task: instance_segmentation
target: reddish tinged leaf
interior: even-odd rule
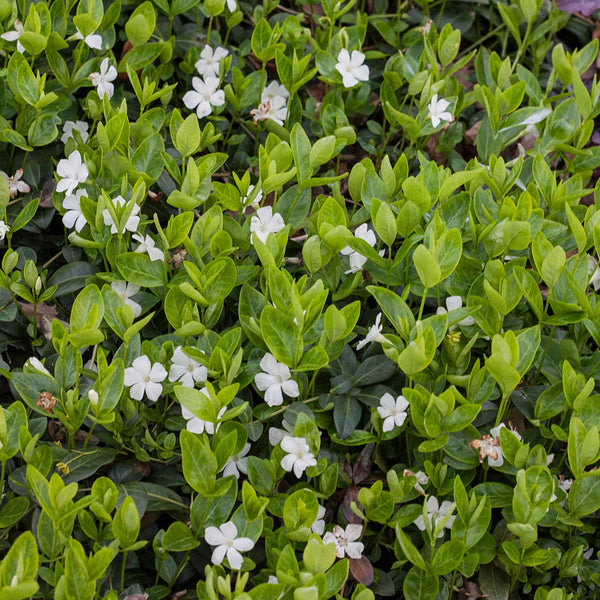
[[[600,1],[596,0],[557,0],[556,4],[558,9],[572,14],[579,13],[585,16],[591,16],[593,12],[600,9]]]
[[[359,454],[357,459],[354,464],[353,469],[353,478],[355,483],[360,483],[369,477],[371,473],[372,459],[374,453],[375,445],[373,442],[365,446]]]
[[[471,582],[467,581],[462,588],[459,589],[459,594],[458,596],[459,600],[476,600],[485,597],[481,591],[479,585],[475,582]]]
[[[374,570],[372,564],[366,556],[362,556],[358,559],[348,558],[350,571],[355,579],[360,583],[369,586],[373,583],[374,577]]]
[[[359,488],[356,486],[349,486],[346,490],[342,504],[342,511],[348,523],[353,524],[362,524],[362,520],[352,511],[351,506],[351,502],[356,502],[359,508],[362,510],[362,506],[358,501],[358,496]]]
[[[44,184],[40,193],[39,206],[43,208],[52,208],[54,207],[52,199],[52,195],[54,190],[56,186],[56,181],[53,179],[48,179]]]

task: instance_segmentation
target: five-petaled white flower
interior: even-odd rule
[[[187,420],[186,429],[192,433],[201,434],[205,432],[208,434],[212,435],[219,429],[220,425],[219,420],[226,410],[226,407],[222,407],[217,416],[217,423],[213,423],[212,421],[208,421],[195,416],[191,411],[182,406],[181,410],[183,418]],[[208,390],[204,388],[200,391],[208,397]]]
[[[80,204],[82,196],[88,197],[85,189],[79,189],[74,194],[70,194],[66,196],[63,202],[63,208],[67,210],[62,219],[64,225],[68,228],[75,228],[76,232],[80,232],[87,222],[85,217],[82,212]]]
[[[259,189],[253,201],[248,204],[248,200],[252,193],[255,187],[254,184],[250,184],[247,191],[246,195],[241,199],[242,205],[245,209],[248,206],[252,206],[256,210],[258,210],[261,200],[262,202],[263,194],[262,189]]]
[[[208,374],[207,368],[184,353],[181,347],[177,347],[175,350],[171,360],[171,365],[169,373],[169,381],[174,382],[176,381],[185,387],[193,388],[197,383],[206,381]]]
[[[434,94],[428,106],[431,121],[434,128],[437,128],[442,121],[451,121],[453,117],[452,113],[447,110],[451,103],[444,99],[438,99],[438,95]]]
[[[98,34],[90,34],[84,37],[78,28],[72,39],[83,40],[86,45],[91,48],[98,50],[102,50],[102,36]]]
[[[362,534],[363,526],[356,524],[348,524],[345,529],[338,525],[335,525],[332,532],[327,532],[322,539],[324,544],[334,543],[336,547],[336,556],[341,559],[345,556],[355,559],[360,559],[364,550],[364,544],[358,540]]]
[[[217,527],[211,526],[207,527],[205,533],[205,541],[212,546],[216,546],[212,554],[211,560],[214,565],[221,565],[226,555],[230,566],[233,570],[238,570],[242,567],[243,559],[241,552],[245,552],[251,550],[254,546],[252,539],[245,537],[238,537],[238,533],[237,528],[233,522],[229,521]]]
[[[224,90],[219,90],[219,79],[213,76],[207,76],[204,80],[199,77],[193,77],[192,82],[193,90],[187,92],[183,97],[184,105],[191,110],[195,109],[198,117],[201,118],[210,115],[215,107],[222,106],[225,102]]]
[[[125,369],[125,373],[124,382],[125,386],[130,387],[130,397],[140,402],[145,394],[150,401],[156,402],[162,392],[163,387],[161,382],[167,377],[167,372],[163,365],[157,362],[152,364],[148,356],[144,355],[138,357],[133,361],[132,366]]]
[[[337,58],[338,61],[335,67],[337,71],[341,74],[343,81],[344,88],[350,88],[362,81],[368,81],[369,77],[369,67],[364,64],[365,56],[362,52],[355,50],[350,54],[347,49],[341,49]]]
[[[255,126],[258,122],[270,119],[282,126],[287,116],[287,99],[281,96],[275,96],[272,100],[268,100],[259,104],[258,108],[251,110],[250,113],[253,118]]]
[[[438,307],[436,313],[437,314],[446,314],[451,312],[462,308],[462,300],[461,296],[449,296],[446,300],[446,307]],[[470,326],[474,325],[475,321],[473,317],[468,316],[458,322],[458,325],[465,326]],[[450,327],[451,330],[455,328],[455,326]]]
[[[344,272],[347,274],[355,273],[361,270],[368,259],[358,252],[354,251],[350,246],[346,246],[340,251],[342,255],[349,255],[350,269]],[[357,239],[361,239],[368,243],[371,247],[375,246],[377,240],[374,232],[368,227],[367,223],[363,223],[355,230],[354,235]],[[380,255],[383,255],[383,251],[380,251]]]
[[[380,406],[376,409],[383,421],[382,432],[388,432],[393,430],[395,426],[399,427],[403,425],[407,415],[406,409],[409,407],[409,403],[402,394],[394,400],[393,396],[387,392],[380,398]]]
[[[326,513],[326,508],[320,505],[319,504],[317,515],[315,520],[311,526],[311,531],[322,537],[324,530],[325,526],[325,522],[324,517]]]
[[[592,256],[588,254],[588,275],[590,278],[589,283],[593,288],[597,293],[600,289],[600,268],[598,265],[598,261]]]
[[[281,449],[287,454],[281,461],[281,465],[284,470],[288,472],[293,471],[297,478],[300,478],[305,470],[311,466],[315,466],[317,462],[314,456],[310,451],[308,444],[304,438],[299,437],[285,436],[281,442]]]
[[[5,177],[8,183],[10,197],[11,199],[16,198],[19,193],[28,193],[30,189],[29,185],[24,181],[21,180],[23,173],[23,169],[17,169],[14,175],[9,177],[4,171],[0,171],[0,174]]]
[[[443,501],[441,507],[437,498],[431,495],[427,500],[427,520],[429,525],[433,528],[435,527],[435,522],[444,517],[453,510],[455,504],[449,501]],[[419,530],[424,531],[426,527],[424,515],[420,514],[415,520],[414,523],[418,528]],[[445,524],[446,529],[451,529],[456,516],[452,515]],[[440,538],[444,536],[443,528],[437,537]]]
[[[131,232],[135,232],[139,225],[141,217],[137,216],[140,211],[140,206],[136,203],[135,203],[121,233],[124,233],[126,229]],[[114,221],[107,207],[102,212],[105,226],[111,226],[111,233],[118,233],[118,228]],[[111,200],[118,215],[118,209],[126,204],[125,199],[119,195],[113,200]]]
[[[224,476],[234,475],[238,480],[240,476],[240,472],[246,474],[247,472],[247,455],[251,447],[251,443],[247,443],[240,452],[229,459],[222,471]]]
[[[0,241],[4,240],[6,234],[10,231],[10,227],[2,220],[0,220]]]
[[[88,169],[78,150],[74,150],[67,159],[61,159],[58,163],[56,171],[60,178],[56,187],[56,192],[65,192],[68,194],[72,194],[79,184],[85,182],[89,174]]]
[[[265,206],[260,208],[252,215],[250,225],[251,239],[251,243],[253,243],[253,236],[256,235],[261,242],[266,243],[267,237],[272,233],[276,233],[284,229],[286,225],[281,214],[277,213],[273,214],[272,206]]]
[[[214,77],[219,75],[219,65],[221,60],[229,54],[227,50],[221,47],[217,47],[214,51],[209,45],[205,45],[200,55],[200,59],[195,63],[195,67],[199,74],[204,77]]]
[[[261,94],[261,103],[265,103],[269,101],[273,102],[277,98],[282,98],[286,102],[289,97],[289,93],[283,85],[276,81],[272,81],[271,83],[264,88]]]
[[[97,92],[101,100],[106,95],[109,100],[111,99],[114,93],[114,85],[112,82],[117,78],[117,71],[115,67],[109,64],[109,59],[105,57],[100,66],[100,72],[95,72],[90,74],[90,78],[93,85],[97,88]]]
[[[16,41],[17,43],[16,47],[18,52],[22,54],[26,50],[19,40],[20,36],[24,33],[24,27],[21,21],[17,19],[14,23],[14,31],[9,31],[0,35],[1,38],[7,41]]]
[[[78,121],[66,121],[63,126],[63,134],[61,137],[62,144],[66,144],[69,139],[74,137],[73,133],[76,131],[80,134],[81,138],[84,143],[89,139],[89,124],[84,121],[76,120]]]
[[[489,435],[485,435],[478,439],[472,440],[469,445],[479,451],[480,461],[481,463],[487,457],[489,466],[498,467],[502,466],[504,462],[503,454],[500,445],[500,429],[507,427],[503,422],[499,425],[491,429]],[[516,436],[518,440],[521,440],[521,436],[517,431],[510,429],[511,432]]]
[[[124,303],[132,308],[135,318],[139,317],[142,311],[142,306],[130,298],[139,292],[140,287],[136,285],[122,281],[113,281],[111,284],[111,288],[116,292]]]
[[[367,334],[365,338],[358,343],[356,349],[359,350],[368,344],[373,342],[377,342],[382,343],[386,342],[386,338],[381,334],[383,327],[381,324],[382,313],[378,313],[375,323],[370,329]]]
[[[139,246],[136,248],[135,252],[144,253],[148,254],[148,255],[152,261],[160,260],[164,260],[164,254],[161,249],[156,247],[154,239],[149,235],[143,236],[139,234],[134,234],[132,237],[134,240],[139,242]]]
[[[291,378],[291,373],[289,367],[282,363],[278,362],[272,354],[266,353],[260,361],[260,366],[263,371],[255,375],[255,382],[258,389],[265,392],[264,398],[266,403],[270,406],[280,406],[283,402],[283,393],[290,397],[299,397],[299,390],[297,382]]]

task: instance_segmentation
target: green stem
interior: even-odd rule
[[[126,565],[127,553],[127,551],[124,551],[123,554],[122,566],[121,573],[121,591],[124,591],[125,569]]]
[[[427,298],[428,288],[425,288],[423,294],[421,302],[418,316],[418,320],[421,320],[422,318],[426,300]]]

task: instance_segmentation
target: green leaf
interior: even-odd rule
[[[360,405],[356,399],[352,396],[337,396],[335,399],[333,416],[336,430],[340,440],[347,438],[353,432],[360,420],[362,415],[362,410]]]
[[[182,451],[182,458],[183,472],[187,482],[196,492],[209,495],[215,487],[217,466],[216,458],[209,448],[202,442],[199,436],[185,430],[180,433],[180,439]]]
[[[436,576],[422,569],[415,566],[410,569],[404,581],[403,586],[404,598],[407,600],[434,600],[437,596],[439,585],[439,581]]]
[[[153,261],[145,254],[134,252],[120,254],[116,258],[116,265],[123,278],[128,282],[138,286],[152,288],[166,285],[167,281],[164,265],[162,261]]]
[[[176,521],[169,526],[162,540],[162,545],[168,552],[179,552],[191,550],[197,547],[200,543],[193,535],[189,528],[183,523],[179,521]]]

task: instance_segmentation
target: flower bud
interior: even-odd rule
[[[99,397],[97,391],[90,389],[88,392],[88,398],[92,407],[97,407],[99,399]]]

